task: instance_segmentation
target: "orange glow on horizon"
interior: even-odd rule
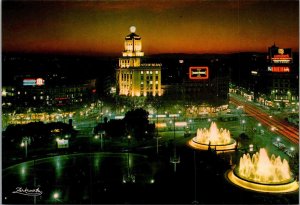
[[[132,25],[136,25],[136,33],[142,37],[143,43],[143,50],[147,55],[163,53],[229,53],[247,51],[266,52],[268,46],[275,42],[279,45],[297,51],[299,47],[299,35],[298,31],[299,19],[298,1],[259,1],[247,2],[235,0],[230,2],[204,1],[180,1],[157,1],[150,6],[148,1],[132,1],[128,3],[123,1],[105,2],[101,1],[89,2],[61,2],[57,1],[45,2],[34,1],[14,2],[2,1],[2,39],[3,51],[89,53],[95,53],[120,54],[123,49],[124,36],[129,34],[128,28]],[[274,13],[276,13],[276,18],[280,18],[280,21],[274,21]],[[283,32],[289,35],[282,37]]]

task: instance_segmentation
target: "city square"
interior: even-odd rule
[[[2,6],[3,15],[2,80],[2,125],[2,184],[1,203],[6,204],[299,204],[299,35],[295,19],[299,20],[299,3],[292,1],[230,1],[162,1],[64,2],[3,1]],[[284,38],[274,30],[283,24],[287,31]],[[275,10],[282,20],[275,23],[271,17]],[[201,28],[205,28],[210,35],[206,35]],[[213,39],[222,39],[217,44]]]

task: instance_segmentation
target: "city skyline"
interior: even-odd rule
[[[293,52],[299,50],[299,5],[297,1],[193,1],[181,1],[114,1],[62,2],[58,1],[48,2],[33,1],[11,2],[6,1],[2,2],[2,52],[62,53],[120,55],[123,49],[124,36],[130,33],[129,27],[133,25],[137,28],[136,33],[142,37],[143,45],[142,49],[146,55],[164,53],[228,53],[249,51],[266,52],[268,46],[274,43],[284,48],[292,48]]]

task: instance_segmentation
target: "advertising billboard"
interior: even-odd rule
[[[269,66],[268,69],[268,71],[280,73],[283,73],[290,72],[290,68],[287,66]]]
[[[23,80],[23,86],[40,86],[44,85],[44,79],[40,78],[26,78],[24,79]]]
[[[287,49],[280,48],[276,49],[275,49],[271,51],[271,61],[274,63],[282,64],[283,63],[291,63],[292,59],[292,54],[291,49]]]
[[[209,68],[206,66],[198,66],[200,67],[196,66],[198,67],[190,67],[189,70],[189,78],[192,80],[205,80],[209,78]]]

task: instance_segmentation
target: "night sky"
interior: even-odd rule
[[[162,1],[144,1],[31,1],[2,1],[2,50],[13,52],[89,53],[94,54],[120,55],[124,48],[124,37],[130,33],[128,28],[134,24],[137,28],[136,33],[142,37],[143,43],[143,50],[146,55],[162,53],[227,53],[245,51],[267,52],[267,48],[275,43],[281,48],[292,48],[294,52],[299,49],[299,4],[297,0],[266,1],[258,0],[239,1],[235,0],[221,1],[182,0]]]

